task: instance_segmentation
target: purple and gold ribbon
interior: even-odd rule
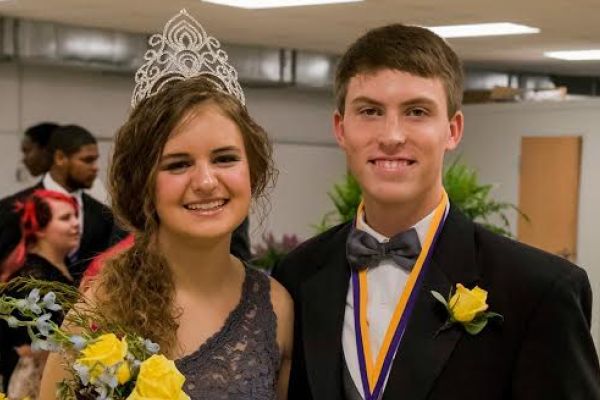
[[[367,319],[367,300],[368,296],[367,279],[367,269],[353,270],[352,274],[354,317],[358,358],[365,400],[378,400],[381,394],[395,355],[406,329],[411,314],[414,308],[421,284],[431,258],[435,244],[445,222],[448,197],[445,191],[443,191],[441,200],[434,211],[434,215],[426,235],[421,251],[409,276],[405,287],[395,309],[385,334],[384,339],[376,360],[374,360],[371,347]],[[364,206],[361,202],[356,219],[363,218]]]

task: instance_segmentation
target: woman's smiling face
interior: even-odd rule
[[[198,239],[216,239],[232,233],[248,214],[251,200],[251,182],[247,157],[242,134],[238,126],[213,103],[206,103],[195,108],[186,115],[166,143],[159,163],[156,181],[155,202],[160,224],[159,230],[162,235],[167,234]]]

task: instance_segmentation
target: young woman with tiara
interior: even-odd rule
[[[16,204],[23,238],[17,247],[25,253],[24,262],[10,274],[7,280],[19,277],[29,277],[44,281],[75,285],[66,265],[67,256],[78,247],[80,238],[77,204],[73,197],[54,191],[38,189],[24,200]],[[27,397],[33,400],[37,398],[42,372],[47,355],[45,351],[32,352],[31,341],[26,328],[18,329],[9,329],[2,333],[0,356],[6,362],[12,359],[18,361],[10,375],[5,377],[8,381],[8,394],[10,398],[21,399]],[[27,297],[27,292],[13,291],[6,294],[15,297]],[[54,323],[60,323],[63,315],[57,312],[53,317]]]
[[[155,35],[151,43],[163,45],[160,50],[146,56],[147,63],[137,72],[132,113],[116,135],[109,180],[113,211],[135,236],[133,246],[109,260],[92,288],[92,297],[104,315],[109,315],[128,331],[158,342],[162,353],[173,359],[186,379],[183,389],[192,399],[226,399],[253,400],[286,398],[292,346],[293,305],[287,292],[276,282],[230,254],[231,234],[248,215],[251,201],[260,199],[273,179],[271,145],[265,132],[247,113],[235,70],[227,63],[225,54],[194,19],[184,11],[167,23],[163,36]],[[51,354],[42,384],[42,399],[54,399],[56,383],[65,377],[58,357]],[[146,74],[150,63],[159,59],[162,73]],[[164,64],[165,57],[173,60],[173,65]]]

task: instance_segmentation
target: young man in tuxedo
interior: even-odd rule
[[[301,245],[278,266],[273,274],[289,291],[295,302],[295,342],[288,398],[324,400],[347,399],[467,400],[522,399],[600,399],[600,375],[598,361],[590,333],[591,290],[585,271],[564,260],[494,234],[469,220],[452,204],[447,203],[442,181],[444,152],[455,149],[462,137],[464,119],[461,109],[463,75],[459,58],[442,39],[424,28],[392,25],[371,30],[352,44],[341,59],[336,73],[334,127],[336,140],[346,154],[348,167],[361,186],[364,202],[355,220],[335,227]],[[450,311],[430,293],[435,291],[445,297],[460,284],[474,292],[461,291],[460,306],[473,314],[447,326]],[[492,317],[478,333],[466,331],[475,312],[485,320],[484,307],[502,317]]]

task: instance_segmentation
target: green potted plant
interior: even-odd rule
[[[327,194],[334,204],[335,210],[329,212],[324,215],[319,223],[314,225],[315,230],[319,233],[324,231],[335,225],[351,220],[356,214],[358,206],[360,203],[362,194],[360,186],[354,177],[348,172],[341,182],[334,184],[333,190]]]
[[[507,202],[499,202],[490,197],[490,193],[493,188],[493,184],[483,184],[479,182],[477,172],[473,169],[461,163],[458,157],[445,171],[443,177],[443,184],[453,205],[457,206],[464,214],[472,220],[479,223],[488,229],[494,232],[505,236],[512,237],[510,229],[510,224],[505,212],[511,209],[517,211],[527,220],[527,216],[520,211],[515,205]],[[492,217],[500,222],[492,223]]]

